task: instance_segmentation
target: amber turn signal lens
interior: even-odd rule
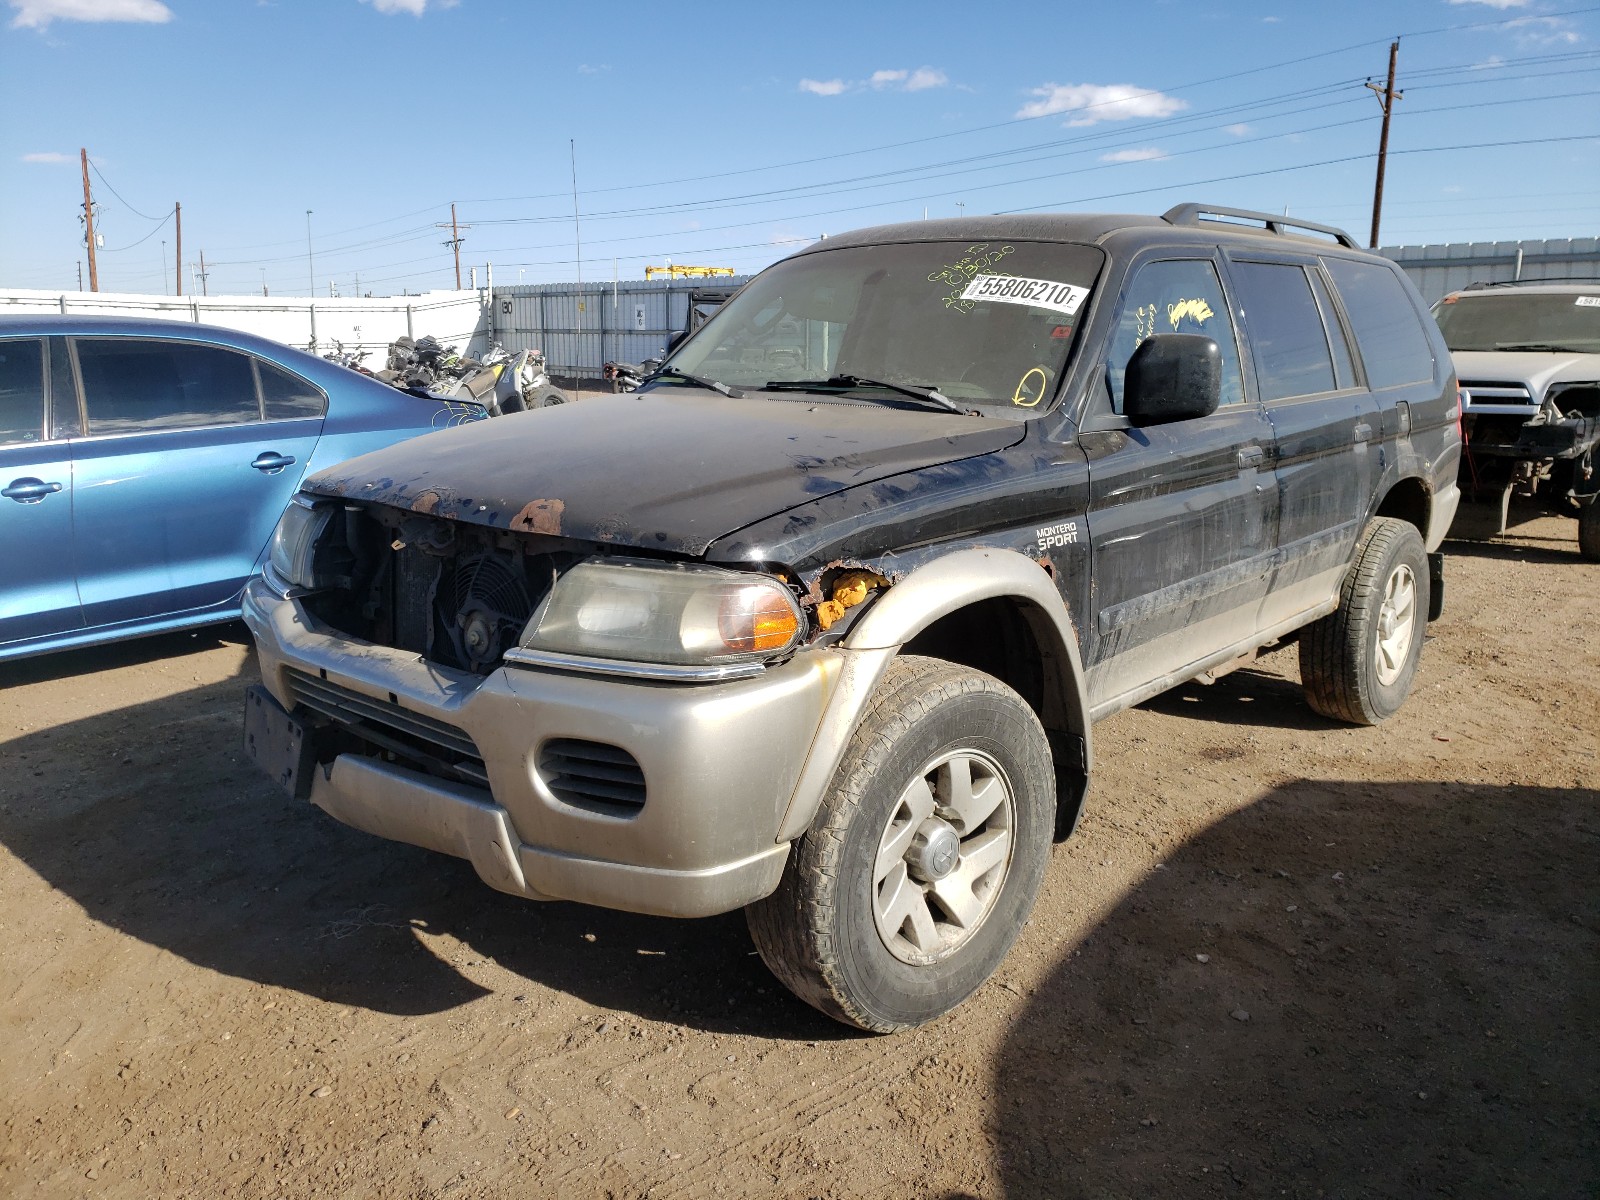
[[[792,606],[768,587],[747,587],[724,597],[719,611],[719,632],[729,651],[742,653],[778,650],[788,647],[798,631],[798,619]]]

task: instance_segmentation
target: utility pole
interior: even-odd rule
[[[453,249],[454,255],[456,290],[462,290],[460,258],[460,247],[464,240],[461,236],[462,232],[471,228],[470,224],[466,226],[458,225],[456,215],[456,205],[452,201],[451,208],[451,221],[448,226],[453,236],[443,244]],[[447,228],[443,223],[435,223],[437,228]]]
[[[578,323],[581,332],[582,322],[581,318],[586,309],[583,294],[581,250],[581,235],[575,153],[575,139],[569,139],[569,147],[574,207],[574,224],[576,259],[577,293],[577,309],[580,316]]]
[[[165,254],[166,242],[164,238],[161,242],[161,262],[163,274],[163,295],[167,294],[168,290],[167,273]]]
[[[80,154],[84,195],[84,215],[86,231],[87,255],[89,266],[90,290],[98,293],[98,284],[93,205],[90,184],[86,148],[80,148]]]
[[[206,269],[203,250],[201,250],[199,256],[199,277],[201,282],[203,295],[208,296],[208,273]]]
[[[175,235],[176,239],[174,271],[175,275],[175,295],[182,296],[182,251],[181,228],[181,203],[175,203],[176,229]]]
[[[312,248],[312,242],[311,219],[313,210],[306,210],[308,265],[308,296],[315,299],[314,262]]]
[[[262,278],[262,293],[263,297],[268,297],[268,287],[265,274],[265,268],[261,266],[260,270]]]
[[[77,290],[82,293],[83,287],[83,273],[82,269],[83,265],[81,259],[76,263],[77,269],[77,277],[78,283]]]
[[[1403,92],[1396,92],[1395,82],[1399,41],[1395,40],[1390,46],[1387,83],[1381,88],[1369,79],[1364,85],[1378,95],[1383,114],[1375,186],[1369,247],[1374,249],[1378,247],[1387,153],[1391,120],[1395,102],[1403,97]]]

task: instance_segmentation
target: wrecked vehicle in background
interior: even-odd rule
[[[837,1020],[879,1032],[914,1027],[956,1006],[994,972],[1029,914],[1054,842],[1074,832],[1091,775],[1092,722],[1196,676],[1213,677],[1296,640],[1309,703],[1325,716],[1365,725],[1385,719],[1406,699],[1443,585],[1437,548],[1457,504],[1458,397],[1445,346],[1405,277],[1338,231],[1264,215],[1183,205],[1160,217],[1057,215],[922,222],[830,237],[756,277],[639,390],[365,457],[309,480],[277,529],[271,565],[246,602],[264,681],[246,696],[246,750],[285,788],[354,827],[469,859],[487,884],[512,894],[689,918],[744,908],[761,957],[794,993]]]
[[[1467,396],[1464,411],[1465,446],[1459,484],[1465,498],[1454,531],[1457,536],[1493,536],[1506,532],[1514,495],[1533,499],[1546,512],[1579,518],[1579,550],[1586,560],[1600,562],[1600,373],[1600,281],[1531,280],[1512,283],[1476,284],[1443,298],[1433,309]]]

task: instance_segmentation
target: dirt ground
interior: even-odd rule
[[[1449,544],[1448,600],[1406,709],[1380,729],[1349,730],[1318,719],[1301,702],[1292,652],[1206,687],[1192,684],[1098,726],[1099,772],[1081,833],[1055,853],[1035,915],[1000,974],[957,1012],[915,1033],[876,1039],[834,1025],[778,988],[754,956],[740,915],[683,923],[508,898],[481,885],[466,864],[362,835],[280,795],[241,759],[241,691],[256,669],[241,626],[51,657],[0,667],[0,1195],[11,1197],[927,1196],[932,1197],[1368,1196],[1593,1197],[1600,1193],[1600,790],[1600,568],[1577,559],[1574,522],[1545,518],[1494,544]]]

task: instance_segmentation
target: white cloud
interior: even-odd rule
[[[1451,5],[1477,4],[1501,10],[1526,7],[1532,0],[1447,0]]]
[[[1267,23],[1272,24],[1281,23],[1282,18],[1274,15],[1275,16],[1267,16],[1262,18],[1263,23]]]
[[[1554,17],[1526,17],[1504,22],[1503,26],[1522,44],[1536,46],[1576,44],[1582,40],[1580,35],[1568,27],[1566,22]]]
[[[8,0],[16,14],[11,23],[12,28],[31,28],[43,30],[53,21],[162,23],[172,20],[173,12],[159,0]]]
[[[1161,160],[1168,157],[1166,152],[1158,148],[1147,148],[1127,149],[1107,153],[1100,156],[1100,161],[1106,163],[1124,163]]]
[[[948,76],[942,71],[924,65],[914,70],[902,69],[883,69],[874,72],[867,82],[874,88],[880,90],[892,87],[912,92],[947,86],[949,82]]]
[[[1236,137],[1244,137],[1253,132],[1253,128],[1248,123],[1236,123],[1223,127],[1223,131]]]
[[[1070,84],[1066,85],[1047,84],[1029,92],[1040,99],[1025,104],[1015,115],[1019,118],[1043,117],[1063,113],[1076,114],[1066,123],[1070,126],[1087,126],[1098,122],[1169,116],[1187,107],[1187,102],[1158,92],[1129,85]]]
[[[578,66],[577,70],[579,74],[588,75],[596,75],[608,72],[612,69],[610,64],[603,64],[595,65],[584,63]]]
[[[24,163],[43,164],[65,164],[73,161],[69,155],[57,152],[36,152],[22,155],[20,161]]]
[[[1472,65],[1469,69],[1474,70],[1486,70],[1502,68],[1506,65],[1504,59],[1499,55],[1491,55],[1488,59]]]
[[[362,0],[363,3],[369,3],[377,12],[388,15],[404,12],[420,18],[429,6],[430,0]],[[441,9],[455,8],[460,0],[431,0],[435,7]]]
[[[841,79],[822,81],[805,78],[799,82],[799,90],[821,96],[838,96],[847,90],[849,85]]]

